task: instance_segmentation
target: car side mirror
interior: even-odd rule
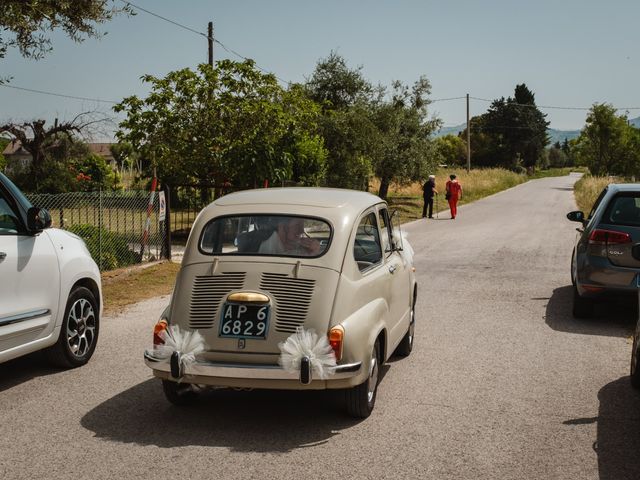
[[[585,219],[584,217],[584,213],[581,211],[574,211],[570,212],[566,215],[569,221],[579,222],[584,224]]]
[[[30,207],[27,213],[27,226],[30,233],[38,233],[47,228],[51,227],[52,220],[50,215],[47,210],[35,207]]]

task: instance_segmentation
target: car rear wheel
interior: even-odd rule
[[[375,404],[380,371],[380,351],[379,340],[376,340],[368,362],[368,378],[361,384],[346,391],[346,405],[348,413],[352,416],[358,418],[367,418],[371,413]]]
[[[588,298],[584,298],[580,296],[575,285],[574,284],[573,291],[573,308],[572,312],[574,317],[583,319],[592,317],[593,313],[593,300]]]
[[[99,311],[96,300],[92,292],[87,287],[77,286],[71,292],[68,299],[61,329],[57,342],[51,347],[45,350],[45,355],[49,361],[55,365],[65,368],[73,368],[81,366],[87,363],[93,354],[96,347],[99,330]]]
[[[167,400],[174,405],[179,406],[183,406],[191,404],[197,398],[197,394],[193,389],[192,384],[180,383],[168,380],[162,380],[163,391]]]
[[[640,390],[640,370],[638,367],[638,336],[637,332],[634,336],[631,359],[630,372],[630,380],[633,387]]]
[[[403,356],[404,357],[409,356],[413,348],[415,328],[415,305],[413,305],[411,309],[410,316],[410,323],[407,332],[400,343],[396,349],[394,353],[399,356]]]

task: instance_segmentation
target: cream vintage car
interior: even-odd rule
[[[404,357],[412,351],[415,325],[414,311],[417,290],[410,247],[393,225],[387,204],[378,197],[365,192],[320,188],[281,188],[244,191],[221,197],[202,210],[193,225],[170,304],[154,328],[154,348],[145,352],[145,362],[162,381],[165,395],[173,404],[184,404],[206,386],[277,389],[343,389],[345,393],[347,411],[355,417],[367,417],[374,407],[381,366],[394,352]]]

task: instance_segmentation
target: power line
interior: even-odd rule
[[[78,100],[97,102],[101,103],[118,104],[119,102],[114,101],[95,98],[91,98],[64,94],[46,91],[15,86],[16,85],[0,84],[0,86],[28,92],[59,97]]]
[[[278,76],[272,72],[259,66],[253,59],[244,56],[232,49],[228,47],[217,39],[211,37],[207,34],[173,20],[141,7],[126,0],[120,0],[124,3],[128,5],[153,16],[167,22],[208,39],[219,45],[226,51],[244,60],[253,62],[256,68],[266,74],[272,75],[277,79],[283,83],[289,85],[293,83]]]
[[[548,109],[569,110],[588,111],[592,109],[592,107],[577,107],[555,106],[528,104],[525,104],[513,102],[508,104],[518,106],[532,108]],[[615,111],[626,110],[640,110],[640,107],[614,107]],[[469,97],[472,99],[490,103],[492,103],[496,100],[492,100],[476,97]]]
[[[440,102],[445,101],[449,101],[463,99],[467,98],[464,96],[460,96],[458,97],[442,98],[429,100],[430,103]]]

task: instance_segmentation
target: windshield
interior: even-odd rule
[[[328,222],[317,218],[286,215],[247,215],[245,216],[230,216],[217,218],[208,223],[203,230],[200,238],[199,247],[202,253],[212,255],[256,255],[298,257],[318,257],[324,254],[329,247],[332,231],[331,227]]]
[[[20,203],[22,208],[24,208],[25,212],[32,207],[31,203],[24,195],[5,175],[0,172],[0,175],[2,182],[9,191],[14,198]]]

